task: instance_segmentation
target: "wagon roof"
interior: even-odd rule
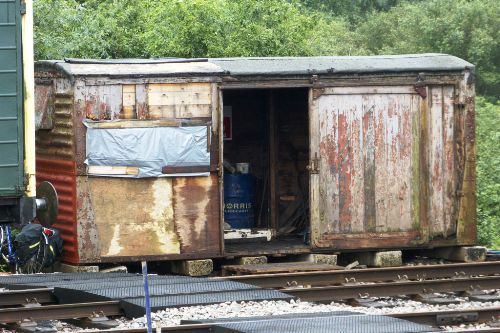
[[[41,61],[37,62],[37,70],[53,70],[60,71],[70,76],[98,76],[121,77],[138,76],[142,77],[157,76],[196,75],[205,75],[222,74],[223,70],[218,66],[207,61],[207,59],[190,59],[169,58],[165,59],[106,59],[102,60],[86,59],[76,59],[54,60]]]
[[[474,65],[457,57],[444,54],[412,54],[408,55],[358,56],[342,56],[332,57],[328,56],[314,57],[266,57],[232,58],[189,59],[181,58],[149,59],[117,59],[107,60],[79,59],[66,59],[62,61],[39,61],[36,67],[40,70],[44,68],[54,68],[61,71],[70,76],[161,76],[194,75],[202,76],[211,75],[229,75],[240,76],[263,75],[291,75],[355,73],[406,72],[429,71],[460,71],[466,69],[474,70]]]
[[[475,66],[466,61],[454,56],[443,54],[411,54],[409,55],[360,56],[316,57],[280,57],[258,58],[226,58],[210,59],[209,61],[219,66],[232,75],[290,75],[313,74],[358,73],[399,72],[430,71],[452,71],[463,70],[467,68],[473,69]]]

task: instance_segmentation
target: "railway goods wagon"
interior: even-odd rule
[[[30,222],[36,215],[35,185],[35,157],[33,83],[33,53],[31,1],[22,2],[19,0],[1,0],[0,5],[0,224]]]
[[[76,264],[146,260],[169,260],[363,250],[426,248],[471,245],[476,241],[474,86],[474,65],[443,53],[393,56],[121,60],[87,60],[41,61],[36,64],[37,177],[54,183],[60,198],[59,216],[54,226],[60,230],[65,240],[65,261]]]

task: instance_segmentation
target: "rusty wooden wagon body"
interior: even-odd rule
[[[298,253],[400,248],[424,248],[474,244],[476,239],[475,188],[474,66],[456,57],[439,54],[363,57],[252,58],[198,59],[40,61],[36,66],[37,156],[37,179],[51,181],[59,191],[60,209],[56,225],[65,240],[65,261],[76,264],[141,260],[169,260],[261,254]],[[223,160],[249,163],[255,186],[253,202],[255,229],[272,230],[272,239],[261,243],[224,239]]]

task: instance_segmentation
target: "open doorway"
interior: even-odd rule
[[[274,242],[293,240],[303,245],[307,244],[309,229],[309,173],[306,167],[309,161],[308,89],[296,88],[292,89],[259,89],[223,90],[224,112],[224,128],[225,196],[225,214],[226,228],[251,228],[265,230],[272,230]],[[231,197],[236,187],[237,200]],[[248,175],[243,175],[248,167]],[[233,238],[230,243],[238,243]],[[235,188],[230,182],[237,183]]]

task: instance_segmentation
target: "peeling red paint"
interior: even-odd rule
[[[345,114],[338,114],[338,126],[339,139],[338,137],[339,150],[337,159],[339,183],[339,223],[340,231],[344,232],[348,231],[351,217],[350,207],[351,203],[351,164],[352,158],[351,153],[350,140],[348,130],[349,123]]]

